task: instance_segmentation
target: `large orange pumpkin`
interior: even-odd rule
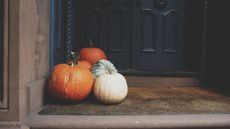
[[[92,42],[90,42],[90,47],[88,48],[82,48],[80,51],[80,58],[81,60],[85,60],[92,64],[92,65],[96,63],[98,60],[103,59],[107,59],[107,58],[105,54],[100,48],[92,47]]]
[[[54,67],[51,73],[48,84],[48,91],[49,95],[55,98],[68,101],[80,101],[87,97],[90,93],[92,90],[94,82],[93,76],[89,69],[84,68],[77,65],[77,61],[75,60],[74,60],[72,65],[64,64],[59,64]]]

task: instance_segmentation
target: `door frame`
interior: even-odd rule
[[[19,63],[19,40],[19,33],[18,29],[20,25],[19,21],[20,21],[19,15],[20,11],[19,12],[20,6],[19,1],[9,0],[2,0],[3,7],[2,22],[3,26],[2,30],[3,44],[2,58],[3,62],[1,62],[3,67],[3,73],[1,77],[2,77],[3,82],[1,86],[2,90],[0,90],[2,97],[0,97],[0,121],[15,121],[19,120],[19,107],[19,103],[21,99],[19,101],[19,88],[16,86],[19,86],[19,67],[18,69]],[[15,15],[10,15],[13,14]]]

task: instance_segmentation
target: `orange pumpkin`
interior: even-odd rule
[[[59,99],[69,101],[80,101],[84,99],[89,95],[92,90],[94,82],[93,76],[89,69],[88,69],[81,67],[78,66],[77,63],[76,59],[74,59],[72,65],[64,64],[59,64],[54,67],[51,73],[48,84],[48,92],[50,96]]]
[[[81,67],[86,68],[90,70],[92,66],[88,61],[83,60],[79,60],[78,62],[78,66]]]
[[[92,47],[92,42],[90,42],[90,47],[88,48],[82,48],[80,51],[80,58],[81,60],[85,60],[92,64],[92,65],[96,63],[98,60],[103,59],[107,59],[107,58],[104,52],[99,48]]]

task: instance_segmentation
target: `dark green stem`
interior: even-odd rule
[[[78,61],[76,54],[73,52],[71,52],[71,56],[74,67],[75,66],[79,65],[78,64],[77,59]]]
[[[80,54],[77,52],[75,52],[75,56],[77,60],[80,60]]]

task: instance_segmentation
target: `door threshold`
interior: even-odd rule
[[[171,77],[151,76],[129,76],[125,75],[125,77],[127,81],[128,86],[134,86],[140,87],[138,86],[144,87],[142,86],[155,87],[160,87],[177,86],[183,87],[192,86],[200,86],[200,82],[198,78],[194,77]]]
[[[163,76],[178,77],[197,77],[198,75],[198,73],[196,72],[187,71],[179,70],[173,70],[170,69],[166,70],[150,70],[146,71],[138,70],[117,70],[124,75],[129,76]]]

